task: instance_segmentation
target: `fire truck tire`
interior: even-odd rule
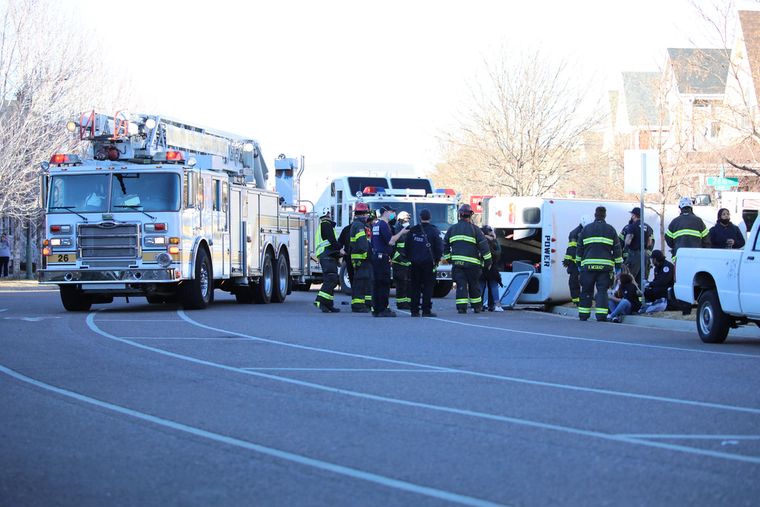
[[[205,249],[201,248],[197,252],[195,264],[195,276],[193,280],[185,280],[180,285],[180,302],[184,309],[205,309],[213,299],[212,296],[214,288],[213,272],[208,254]]]
[[[351,295],[352,291],[350,279],[348,275],[348,269],[345,260],[341,265],[339,272],[339,281],[341,290],[344,294]]]
[[[254,302],[254,299],[250,285],[246,286],[240,286],[235,289],[235,295],[237,303],[242,304],[250,304]]]
[[[453,280],[446,280],[444,281],[440,281],[436,282],[433,292],[433,297],[438,298],[442,298],[449,294],[453,287]]]
[[[65,309],[72,312],[83,311],[87,311],[91,308],[92,300],[90,296],[84,294],[74,285],[59,285],[60,295],[62,303]]]
[[[272,300],[274,289],[274,278],[273,257],[270,251],[266,253],[262,265],[262,274],[258,282],[250,286],[254,302],[258,304],[269,304]]]
[[[284,252],[281,252],[276,261],[275,278],[275,282],[273,289],[272,302],[280,303],[285,301],[286,297],[289,292],[289,285],[290,281],[288,260]]]

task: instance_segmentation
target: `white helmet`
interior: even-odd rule
[[[693,205],[691,198],[687,197],[682,197],[684,198],[681,198],[678,205],[680,209],[687,207],[692,207]]]
[[[587,225],[595,221],[592,215],[586,214],[581,217],[581,225],[585,227]]]
[[[331,215],[331,210],[330,206],[325,206],[321,208],[320,217]]]
[[[405,211],[401,211],[397,216],[397,221],[406,221],[410,220],[410,215],[409,213]]]

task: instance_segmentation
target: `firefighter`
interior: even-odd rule
[[[350,240],[351,260],[354,270],[354,276],[352,286],[352,299],[351,304],[352,312],[359,313],[369,313],[371,302],[371,279],[372,267],[369,261],[371,250],[367,228],[367,217],[369,213],[369,208],[367,204],[361,202],[356,205],[354,212],[354,220],[351,224],[349,234]]]
[[[331,218],[331,212],[330,207],[324,207],[321,212],[319,228],[317,229],[316,246],[316,252],[323,272],[323,282],[314,304],[324,313],[337,313],[341,310],[334,306],[334,290],[339,281],[338,270],[338,260],[345,252],[336,238],[334,228],[336,224]]]
[[[396,242],[394,254],[392,260],[393,278],[396,288],[396,305],[397,309],[410,309],[411,298],[409,297],[410,291],[410,263],[405,254],[405,236],[402,234]],[[398,212],[397,221],[394,230],[396,234],[410,227],[410,217],[409,213],[405,211]]]
[[[576,256],[577,242],[578,235],[585,226],[594,221],[590,215],[582,215],[580,224],[569,233],[568,238],[568,246],[562,264],[567,270],[569,276],[568,280],[568,284],[571,294],[572,302],[577,306],[580,300],[580,292],[579,271],[575,260]]]
[[[698,248],[711,248],[709,231],[701,218],[693,214],[692,209],[692,202],[690,198],[685,197],[679,200],[680,215],[672,220],[669,225],[665,235],[665,239],[672,252],[672,258],[675,262],[678,249],[683,247]]]
[[[576,261],[580,267],[579,279],[581,287],[580,301],[578,308],[580,321],[588,321],[591,312],[592,298],[596,303],[596,320],[600,322],[606,322],[609,311],[608,304],[608,290],[611,284],[615,271],[620,271],[623,263],[621,245],[618,235],[613,226],[606,223],[606,207],[598,206],[595,211],[594,221],[583,228],[577,238]],[[597,293],[594,299],[594,289]]]
[[[711,246],[709,231],[701,218],[693,214],[692,209],[692,202],[690,198],[685,197],[679,200],[680,215],[671,221],[666,232],[665,237],[666,244],[671,248],[673,261],[676,261],[677,251],[680,248],[710,248]],[[689,315],[691,312],[692,303],[678,300],[678,303],[681,308],[683,315]]]
[[[487,239],[479,227],[475,227],[471,222],[473,211],[469,204],[464,204],[458,209],[459,222],[447,230],[444,240],[444,257],[452,266],[452,277],[456,285],[456,306],[458,313],[463,314],[467,312],[468,303],[472,306],[474,313],[480,313],[482,309],[482,299],[479,281],[483,267],[490,268],[492,258]]]

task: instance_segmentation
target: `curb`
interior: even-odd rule
[[[637,315],[625,315],[621,323],[635,326],[676,331],[692,332],[697,335],[696,323],[690,321],[674,320],[663,318],[649,317]],[[753,324],[729,330],[729,337],[746,337],[755,338],[760,337],[759,329]],[[551,313],[578,318],[578,310],[575,308],[556,306],[551,308]],[[617,325],[614,323],[609,323],[613,326]]]

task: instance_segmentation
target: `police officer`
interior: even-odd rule
[[[317,243],[316,253],[322,268],[323,278],[323,282],[314,304],[318,308],[324,313],[338,313],[341,309],[334,307],[334,290],[339,281],[338,270],[338,258],[346,253],[336,239],[334,228],[336,224],[331,219],[331,208],[326,206],[322,209],[320,217],[320,224],[317,230],[316,245]]]
[[[480,313],[482,309],[482,299],[479,281],[484,263],[486,269],[490,268],[492,258],[487,239],[479,227],[475,227],[471,222],[473,211],[469,204],[464,204],[458,209],[459,222],[447,230],[444,240],[444,258],[452,264],[452,276],[456,286],[456,307],[459,314],[467,313],[468,301],[475,313]]]
[[[350,240],[351,260],[354,270],[354,275],[352,285],[352,299],[351,304],[352,312],[359,313],[369,313],[371,302],[371,288],[370,284],[372,268],[370,262],[371,245],[368,238],[369,234],[366,228],[366,224],[369,208],[367,204],[359,202],[356,206],[354,212],[354,219],[350,226],[349,235]]]
[[[402,235],[396,242],[395,249],[392,259],[393,280],[396,287],[396,307],[399,309],[410,309],[409,285],[410,287],[409,275],[410,263],[406,256],[405,249],[405,240],[406,236]],[[396,224],[394,230],[396,234],[410,226],[410,214],[404,210],[398,213]]]
[[[671,262],[667,261],[663,253],[659,250],[654,250],[650,256],[654,264],[654,278],[646,287],[643,292],[645,301],[653,302],[658,299],[664,298],[669,299],[668,289],[674,285],[674,277],[675,271],[674,266]]]
[[[437,317],[432,311],[432,297],[436,281],[436,269],[443,252],[443,243],[440,236],[440,232],[435,225],[430,223],[431,217],[430,210],[422,209],[419,214],[420,223],[410,229],[410,233],[405,242],[405,253],[410,262],[411,296],[410,308],[412,317],[419,317],[421,308],[423,317]]]
[[[398,240],[404,235],[408,233],[408,229],[403,229],[398,234],[394,235],[390,226],[390,222],[395,220],[395,210],[389,205],[383,205],[379,211],[380,217],[373,226],[371,239],[372,243],[372,251],[371,255],[373,270],[372,292],[373,316],[378,317],[396,317],[396,313],[389,309],[389,297],[391,278],[391,255]]]
[[[577,239],[580,232],[586,224],[593,222],[593,217],[584,214],[581,218],[581,223],[568,234],[568,244],[562,264],[567,270],[568,276],[568,284],[572,302],[577,306],[580,300],[580,293],[579,270],[576,261]]]
[[[641,287],[641,240],[642,228],[644,233],[644,242],[645,250],[651,250],[652,244],[652,238],[649,232],[652,229],[646,224],[642,225],[640,207],[634,207],[631,211],[631,223],[625,228],[624,247],[627,252],[625,263],[638,286]]]
[[[692,209],[692,202],[690,198],[684,197],[679,201],[680,215],[672,220],[665,235],[666,244],[672,249],[672,257],[675,261],[678,249],[683,247],[698,248],[710,248],[711,244],[710,242],[709,231],[701,218],[693,214]]]
[[[600,322],[606,322],[609,311],[608,304],[608,291],[615,271],[620,271],[622,264],[622,251],[618,235],[613,226],[606,223],[606,207],[598,206],[595,211],[594,221],[583,228],[579,234],[576,255],[576,261],[580,266],[580,272],[579,279],[581,287],[580,301],[578,308],[580,321],[585,321],[589,319],[594,291],[596,287],[596,320]]]

